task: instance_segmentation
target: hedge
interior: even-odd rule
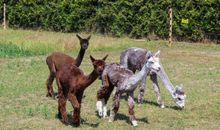
[[[181,0],[112,0],[7,0],[7,18],[9,22],[9,26],[13,28],[41,28],[47,30],[69,32],[90,31],[95,32],[112,34],[116,36],[128,35],[132,37],[147,37],[153,34],[161,38],[167,38],[168,34],[168,7],[172,5],[173,11],[173,35],[179,40],[187,39],[188,40],[199,41],[205,38],[220,39],[220,0],[189,0],[185,1]],[[188,24],[181,23],[182,18],[190,20]],[[3,8],[1,3],[0,18],[2,21],[2,12]]]

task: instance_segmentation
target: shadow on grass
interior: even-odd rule
[[[173,109],[179,111],[183,110],[184,109],[176,106],[165,106],[168,108]]]
[[[151,101],[143,100],[143,103],[140,105],[147,104],[154,106],[160,107],[160,106],[157,102]],[[127,100],[127,96],[125,95],[121,96],[122,99]],[[134,96],[134,100],[137,104],[138,100],[136,97],[135,98]]]
[[[143,103],[140,105],[147,104],[154,106],[159,107],[161,106],[156,102],[152,101],[143,100]],[[136,98],[134,98],[135,102],[138,102],[138,99]]]
[[[128,116],[125,115],[120,113],[117,113],[115,117],[115,120],[123,120],[127,122],[129,125],[131,123]],[[138,122],[139,121],[144,123],[148,123],[149,124],[147,117],[143,117],[145,118],[136,118]],[[96,116],[100,118],[101,118],[98,114],[97,110],[96,112]],[[107,115],[110,115],[110,110],[108,110]]]
[[[153,106],[160,107],[160,106],[157,102],[151,101],[143,100],[143,104],[141,105],[146,104],[148,104]],[[167,108],[180,111],[181,109],[182,111],[182,108],[175,106],[165,106],[165,108]],[[136,103],[138,99],[136,98],[134,98],[134,99]]]
[[[99,123],[91,123],[86,120],[85,120],[81,118],[81,124],[91,127],[96,128],[99,126]]]
[[[115,120],[125,120],[129,125],[131,123],[128,116],[120,113],[117,113],[115,117]],[[149,124],[147,117],[143,117],[145,118],[136,118],[138,122],[141,122]]]
[[[97,128],[99,125],[99,123],[91,123],[86,120],[85,121],[82,117],[81,120],[80,125],[85,125],[93,128]],[[71,125],[73,127],[79,127],[80,129],[80,126],[77,126],[73,124],[73,118],[71,114],[66,115],[68,116],[68,118],[69,124],[67,125]],[[55,117],[56,118],[60,120],[62,119],[58,116],[58,115],[57,113]]]

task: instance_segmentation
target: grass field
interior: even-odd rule
[[[175,104],[167,91],[160,81],[162,97],[165,102],[166,108],[162,109],[157,106],[155,93],[153,91],[151,83],[148,79],[144,102],[143,106],[135,106],[135,112],[139,125],[135,128],[130,125],[128,119],[127,102],[121,98],[121,106],[114,122],[108,124],[108,119],[101,119],[97,117],[95,109],[96,97],[96,92],[102,83],[98,79],[89,87],[85,91],[83,100],[81,113],[82,123],[79,128],[75,128],[71,126],[66,126],[61,123],[57,117],[57,101],[46,97],[46,91],[45,82],[49,72],[45,62],[46,55],[54,51],[62,51],[72,56],[76,57],[79,47],[78,41],[74,34],[48,32],[40,31],[16,30],[10,30],[5,31],[0,29],[0,121],[0,129],[82,129],[112,130],[116,129],[120,130],[141,129],[165,129],[169,130],[173,129],[200,130],[215,130],[220,129],[220,46],[213,44],[179,43],[174,43],[172,47],[166,46],[166,41],[137,41],[127,38],[114,38],[106,36],[94,34],[91,39],[89,48],[86,53],[83,61],[80,67],[87,75],[92,69],[89,57],[90,54],[99,59],[106,54],[110,54],[106,62],[118,62],[120,54],[125,49],[133,46],[145,48],[154,51],[161,49],[161,61],[170,79],[174,85],[182,83],[187,96],[185,109],[181,110],[175,110]],[[71,115],[72,109],[70,103],[67,103],[68,111]],[[111,99],[107,107],[111,108]],[[53,88],[57,88],[55,82]],[[137,90],[134,96],[137,97]],[[87,36],[85,33],[81,35]]]

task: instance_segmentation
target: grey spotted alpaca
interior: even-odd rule
[[[177,85],[176,88],[173,85],[170,81],[162,65],[163,64],[160,64],[161,68],[160,71],[156,72],[149,73],[148,75],[150,75],[150,78],[153,84],[153,87],[157,97],[157,101],[161,108],[165,108],[164,103],[161,98],[160,89],[158,84],[157,75],[159,76],[166,88],[169,92],[174,101],[178,107],[183,108],[185,104],[185,100],[186,96],[184,92],[181,87]],[[145,62],[146,62],[151,54],[147,52],[149,52],[150,51],[140,48],[130,48],[121,53],[120,60],[120,64],[126,68],[130,69],[134,74],[137,70],[140,71]],[[146,77],[142,82],[139,89],[138,103],[140,104],[143,103],[143,98],[145,89],[146,81]]]
[[[109,121],[113,121],[117,112],[118,112],[121,94],[126,93],[128,97],[129,117],[130,120],[133,126],[137,126],[137,121],[134,114],[134,99],[133,94],[134,96],[134,91],[137,87],[143,80],[144,78],[145,80],[147,75],[151,70],[158,71],[159,71],[160,67],[159,58],[160,51],[159,50],[155,55],[151,55],[147,61],[144,64],[142,68],[139,72],[135,74],[130,70],[118,64],[113,63],[111,64],[106,65],[104,70],[102,74],[102,86],[98,92],[97,95],[98,100],[96,105],[99,113],[99,116],[103,116],[104,118],[107,114],[106,113],[106,104],[109,97],[114,87],[117,88],[114,90],[116,90],[113,94],[113,101],[112,108],[110,113],[110,117]],[[150,51],[145,55],[149,55]]]

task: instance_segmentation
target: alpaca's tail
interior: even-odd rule
[[[55,65],[54,64],[53,60],[52,62],[52,58],[53,57],[49,56],[46,58],[46,62],[50,71],[54,73],[56,73],[57,70]]]
[[[128,50],[126,50],[122,52],[120,56],[120,65],[125,66],[123,67],[128,68],[128,55],[127,54]]]

